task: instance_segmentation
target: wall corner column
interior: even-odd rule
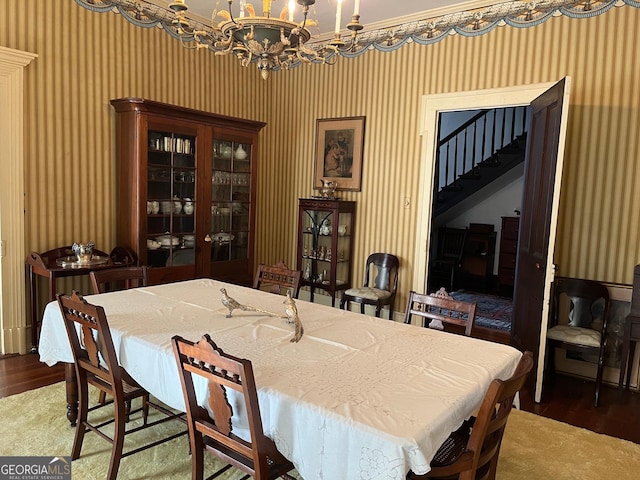
[[[0,232],[0,353],[26,353],[30,347],[30,332],[31,326],[28,322],[26,311],[25,255],[24,180],[24,69],[38,55],[0,46],[0,143],[3,151],[0,160]]]

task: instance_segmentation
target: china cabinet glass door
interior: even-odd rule
[[[211,205],[211,263],[239,260],[246,261],[250,256],[249,248],[252,176],[251,167],[252,144],[218,138],[214,138],[213,147]]]
[[[196,136],[161,130],[149,130],[148,136],[147,189],[147,259],[144,263],[152,267],[170,267],[180,265],[195,265],[195,233],[196,183],[197,177],[195,156],[196,148]]]
[[[335,281],[336,286],[346,284],[349,274],[350,248],[351,213],[345,213],[339,214],[339,220],[335,220],[333,211],[304,210],[303,221],[303,279],[309,282],[327,285]],[[337,244],[336,250],[332,249],[334,244]]]

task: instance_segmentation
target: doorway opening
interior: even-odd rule
[[[437,208],[435,196],[438,190],[435,178],[438,174],[439,148],[440,140],[446,136],[448,118],[456,115],[471,118],[481,111],[517,107],[528,107],[531,102],[554,84],[546,83],[498,89],[429,95],[422,98],[421,131],[423,142],[423,148],[420,190],[418,196],[418,217],[416,251],[416,267],[414,271],[413,288],[418,291],[431,292],[436,286],[430,280],[429,267],[437,254],[437,239],[439,230],[441,226],[469,228],[472,224],[479,224],[475,228],[480,230],[478,237],[492,238],[492,234],[485,225],[494,225],[493,229],[497,241],[502,227],[501,217],[499,230],[496,218],[477,215],[475,207],[485,201],[479,202],[476,194],[461,202],[448,213],[436,215]],[[515,210],[519,210],[522,192],[524,166],[521,165],[503,176],[501,180],[480,195],[496,196],[494,200],[503,208],[508,207],[506,211],[500,211],[498,217],[507,216],[517,217]],[[499,265],[499,240],[493,244],[494,266],[484,263],[484,268],[491,268],[496,276]],[[486,212],[496,209],[491,200],[485,200],[490,203],[479,208]],[[468,269],[481,268],[483,265],[468,265]],[[508,333],[499,337],[508,342]],[[455,283],[448,288],[456,287]],[[498,262],[494,261],[498,254]]]
[[[511,327],[517,244],[522,195],[528,111],[529,106],[510,106],[500,108],[443,112],[439,114],[431,223],[430,258],[427,280],[429,294],[444,287],[454,299],[475,303],[477,307],[476,331],[498,330],[503,340],[508,341]]]

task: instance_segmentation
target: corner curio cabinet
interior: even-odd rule
[[[336,293],[350,288],[352,275],[352,259],[355,217],[355,201],[342,201],[335,199],[299,198],[297,269],[302,271],[302,286],[309,288],[311,301],[313,301],[316,288],[328,293],[332,299],[332,305],[335,306]]]
[[[143,99],[125,98],[110,101],[116,112],[117,164],[117,244],[127,246],[137,253],[140,263],[149,266],[149,283],[161,283],[203,277],[210,277],[241,284],[251,284],[254,268],[253,249],[254,243],[256,167],[258,134],[264,123],[223,116]]]

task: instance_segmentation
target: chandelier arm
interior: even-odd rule
[[[303,16],[303,21],[300,27],[301,30],[305,28],[308,16],[309,7],[308,5],[304,5],[303,8],[303,12],[304,18]]]
[[[179,38],[181,45],[185,48],[190,50],[197,49],[197,45],[191,45],[187,42],[191,42],[189,41],[185,41],[185,40],[181,35]]]
[[[233,23],[237,25],[237,23],[235,19],[234,18],[232,10],[232,4],[233,0],[228,0],[228,9],[230,17],[230,19]]]
[[[246,67],[252,62],[253,58],[253,54],[250,50],[248,54],[246,57],[240,58],[241,64],[241,66]]]

